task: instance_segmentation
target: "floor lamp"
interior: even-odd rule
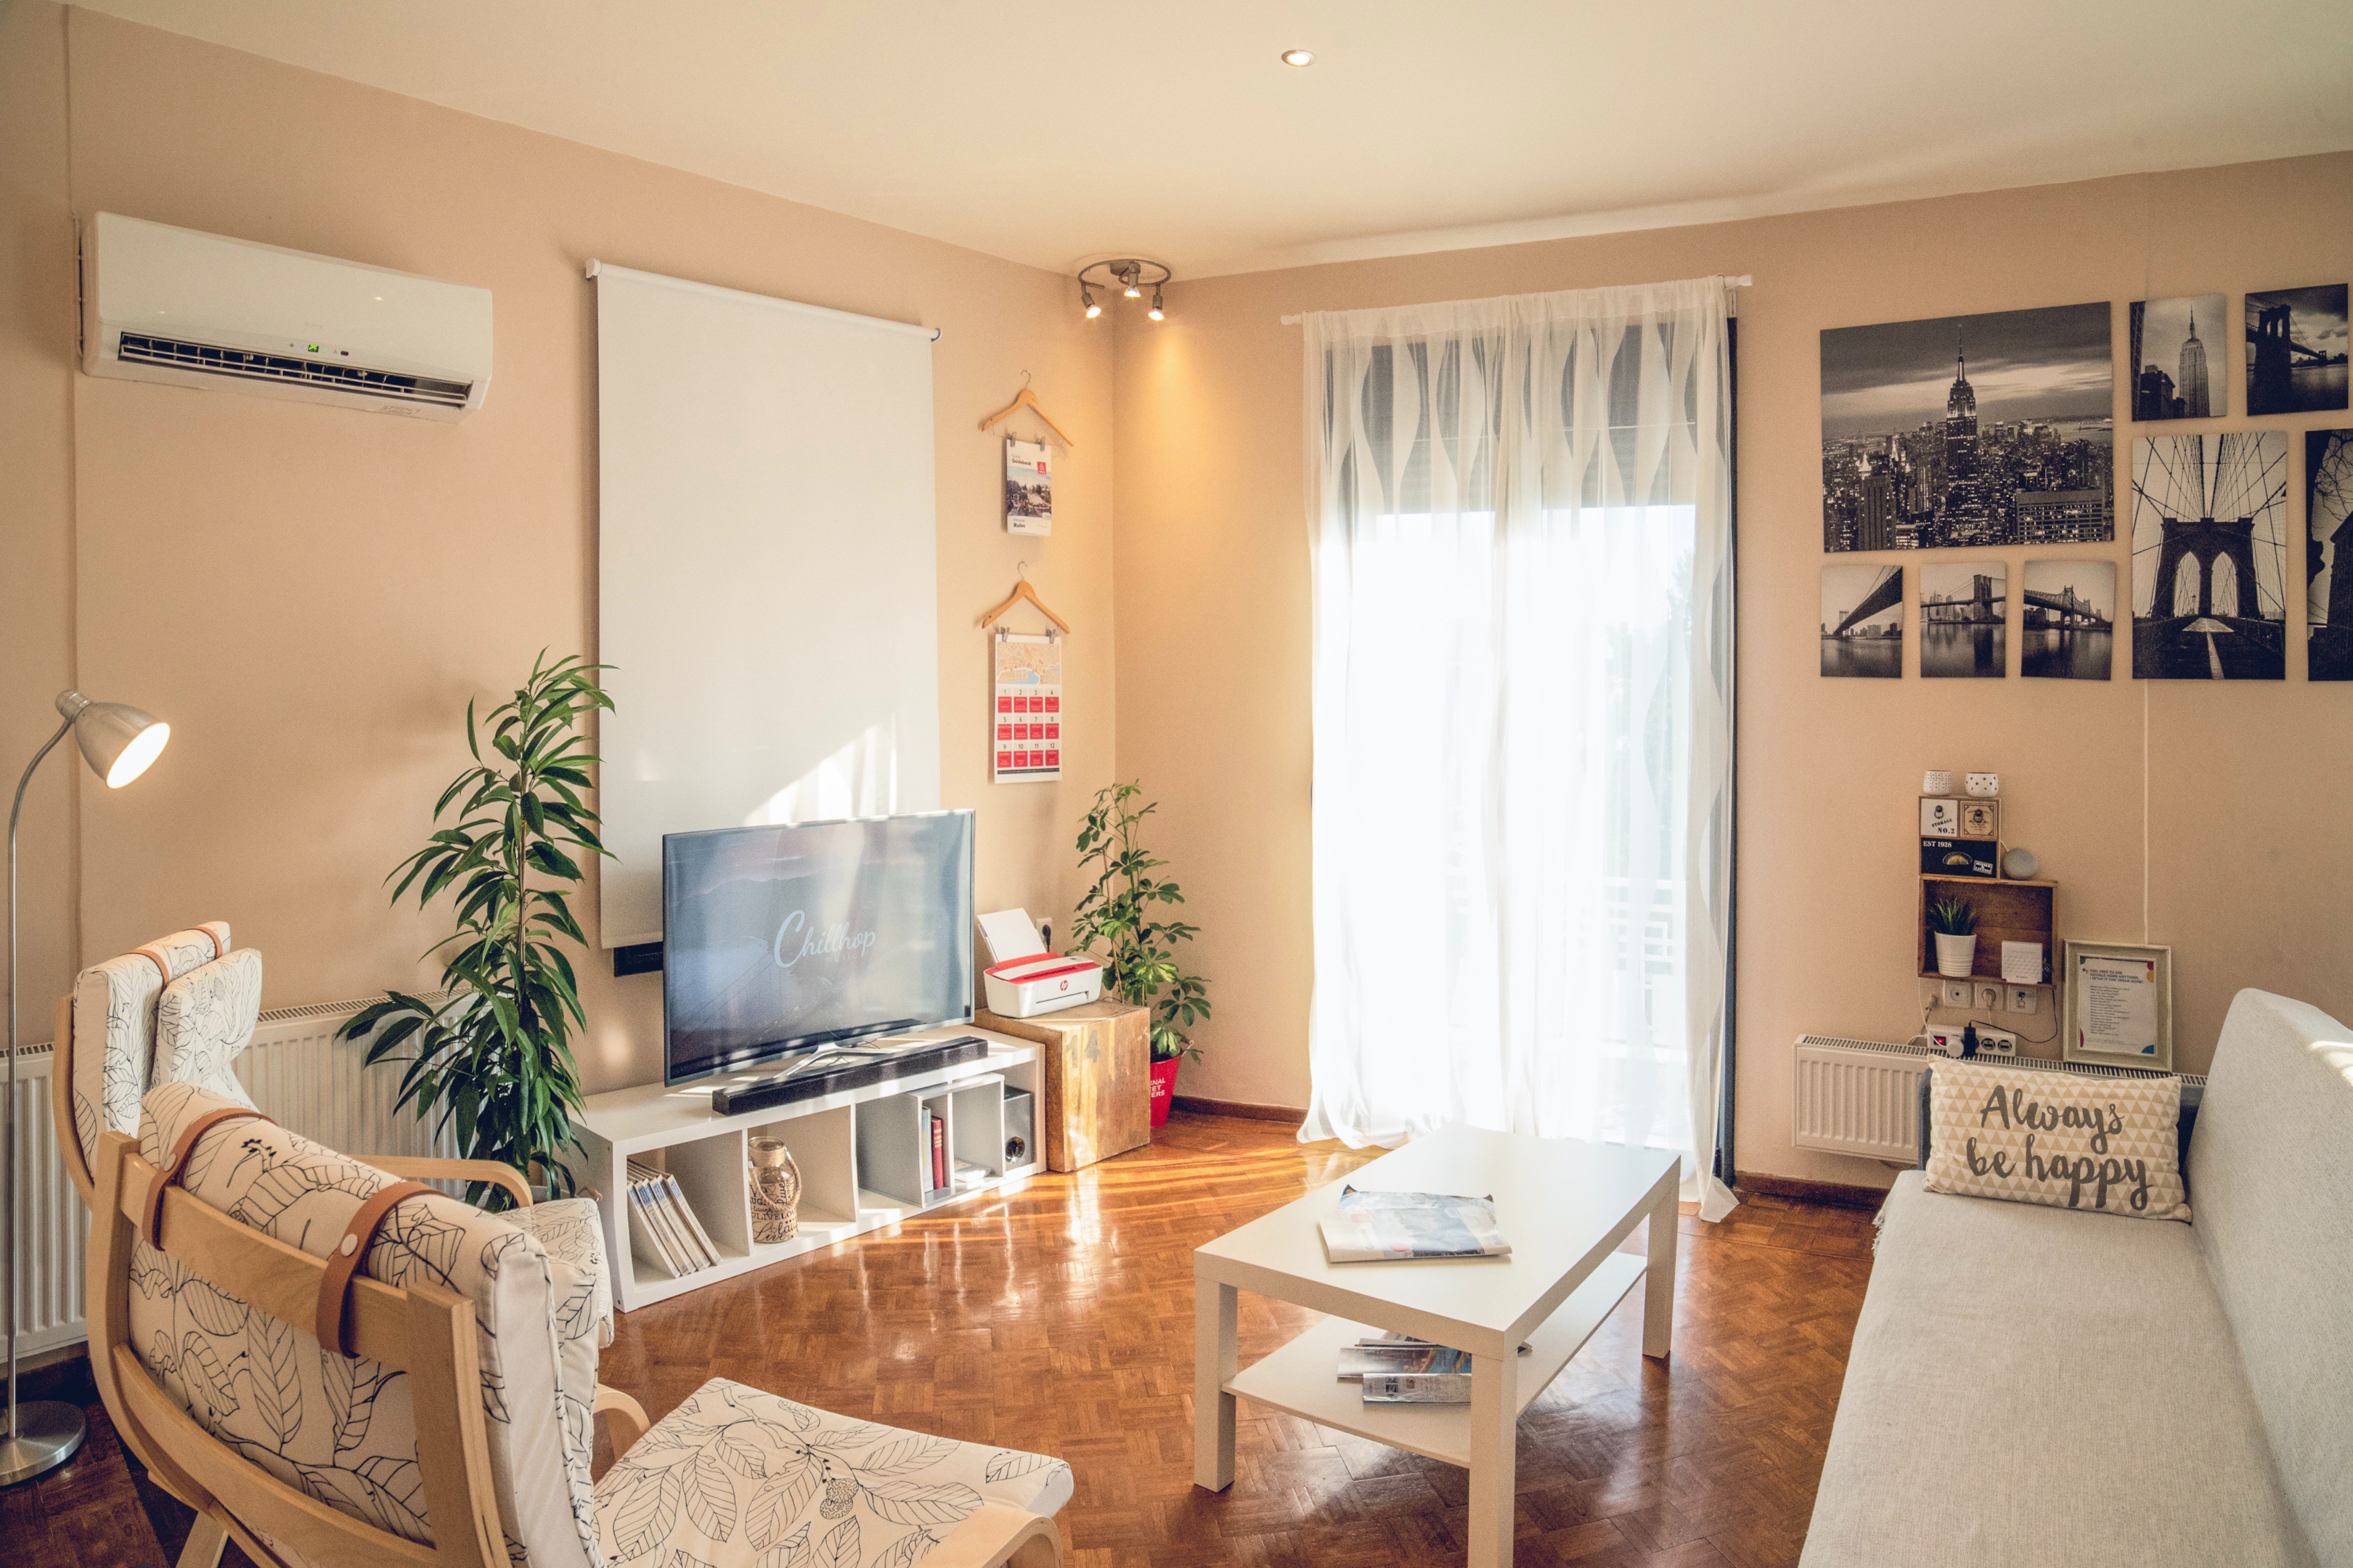
[[[5,1439],[0,1439],[0,1487],[31,1479],[61,1465],[79,1448],[87,1433],[82,1411],[71,1405],[51,1401],[19,1402],[17,1395],[18,1287],[17,1206],[21,1186],[16,1133],[17,1049],[17,825],[26,787],[38,765],[70,729],[90,767],[111,788],[122,787],[143,773],[168,742],[171,728],[140,710],[119,704],[93,702],[77,691],[66,690],[55,701],[64,721],[27,765],[16,789],[9,820],[7,852],[8,945],[8,1055],[5,1152],[8,1186],[5,1200],[7,1415]]]

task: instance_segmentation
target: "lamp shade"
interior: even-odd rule
[[[171,727],[141,710],[124,704],[92,701],[75,690],[60,692],[56,704],[59,712],[72,723],[76,741],[91,769],[111,788],[121,788],[143,773],[168,742]]]

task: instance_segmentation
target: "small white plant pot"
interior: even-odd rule
[[[1976,933],[1956,934],[1934,933],[1939,975],[1965,979],[1972,974],[1977,941]]]

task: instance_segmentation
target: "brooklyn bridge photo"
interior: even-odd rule
[[[2024,564],[2021,672],[2025,678],[2111,679],[2117,576],[2115,562],[2072,559],[2031,559]]]
[[[2340,284],[2247,294],[2244,300],[2249,415],[2263,416],[2348,409],[2348,286]]]
[[[2144,437],[2135,441],[2132,474],[2134,676],[2145,679],[2284,679],[2288,445],[2284,431]]]
[[[1899,565],[1826,564],[1821,572],[1820,673],[1823,677],[1901,678],[1904,620],[1903,568]]]

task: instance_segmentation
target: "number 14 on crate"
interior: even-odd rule
[[[1032,636],[1001,633],[993,642],[993,778],[999,783],[1056,780],[1060,777],[1063,732],[1062,693],[1063,640],[1054,635]]]

